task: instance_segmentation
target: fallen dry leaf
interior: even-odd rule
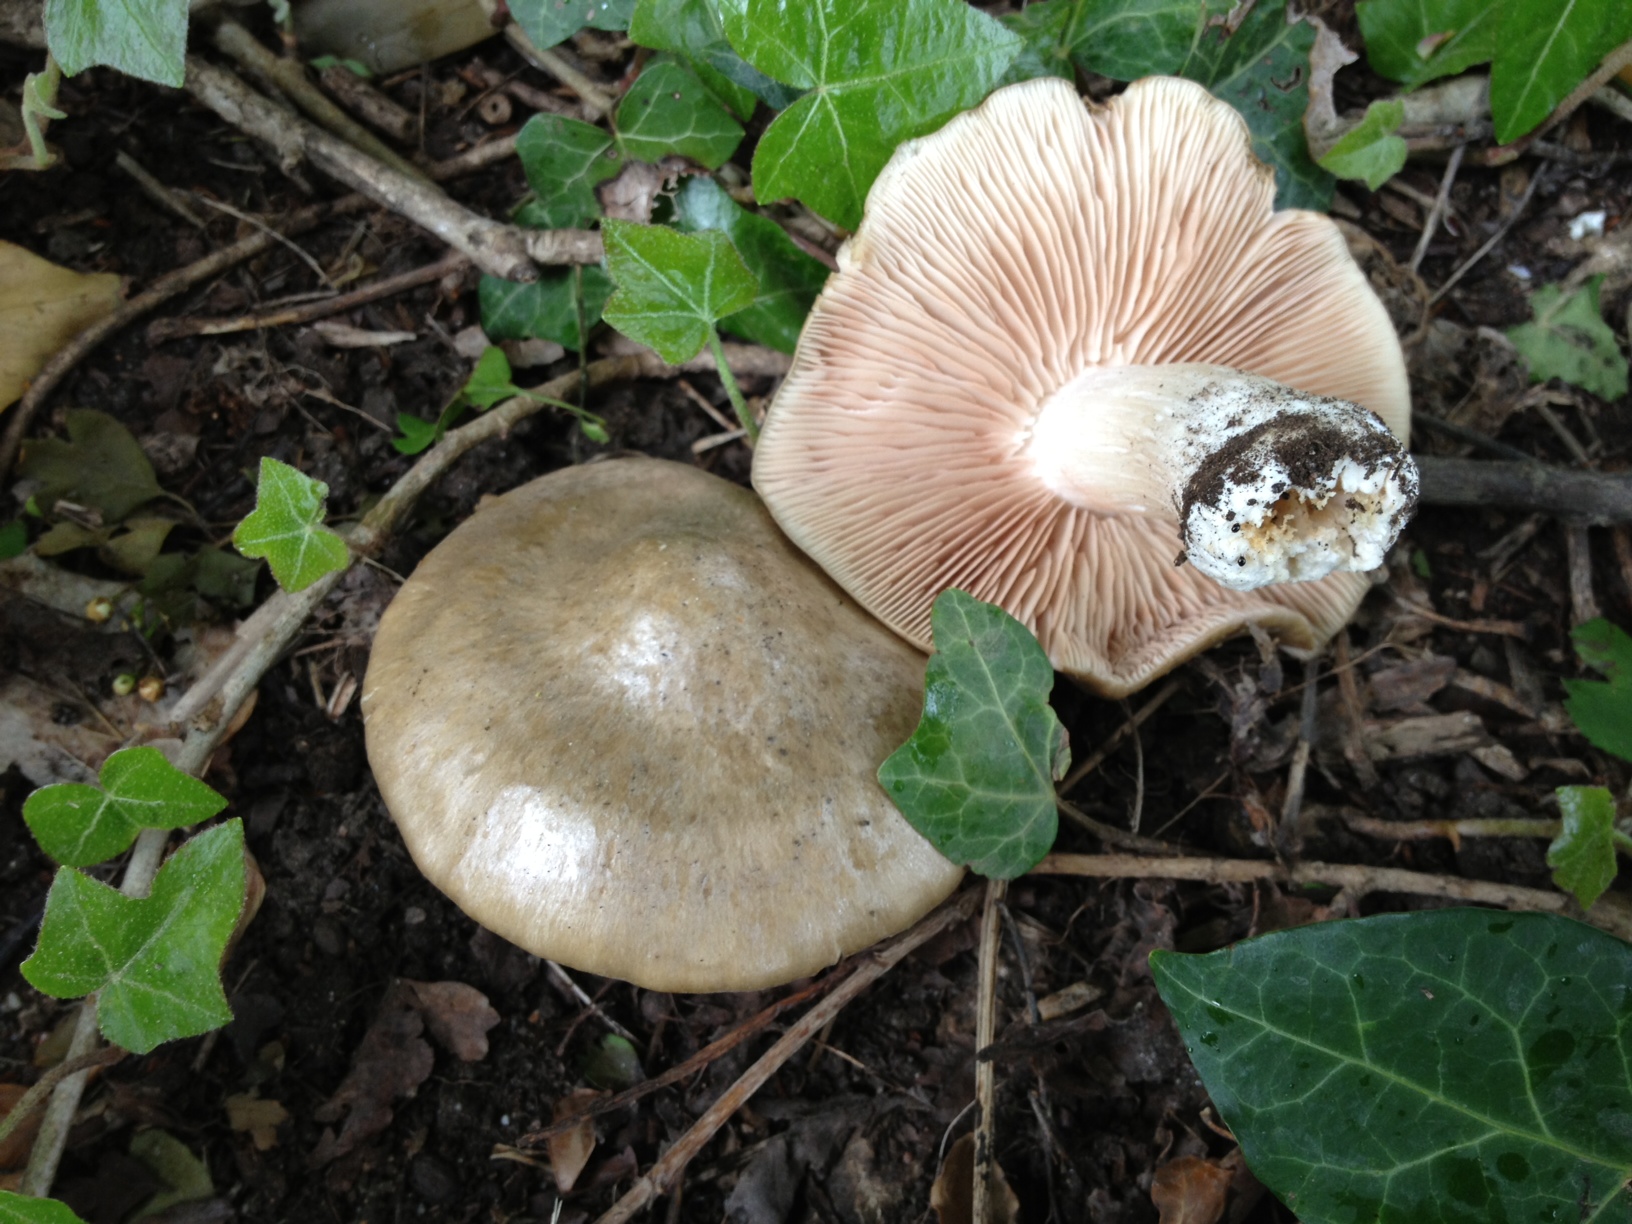
[[[487,1032],[499,1023],[500,1018],[484,994],[469,985],[451,981],[428,983],[403,979],[401,984],[410,990],[433,1038],[462,1061],[477,1061],[485,1057],[488,1051]]]
[[[321,1167],[355,1149],[359,1144],[385,1130],[393,1120],[392,1102],[412,1096],[434,1067],[434,1054],[421,1034],[428,1027],[437,1041],[465,1062],[485,1057],[488,1047],[485,1033],[500,1020],[480,991],[458,982],[428,983],[399,979],[388,989],[375,1018],[354,1054],[352,1067],[334,1095],[313,1113],[318,1122],[333,1123],[345,1113],[345,1122],[338,1136],[327,1128],[310,1158],[313,1167]]]
[[[20,1169],[26,1163],[43,1116],[43,1110],[37,1109],[0,1143],[0,1170]],[[4,1118],[17,1104],[29,1089],[26,1085],[0,1082],[0,1118]]]
[[[563,1194],[571,1190],[591,1157],[596,1143],[593,1119],[583,1116],[572,1129],[549,1136],[547,1144],[552,1173],[558,1191]],[[605,1094],[595,1089],[576,1088],[567,1096],[556,1101],[553,1108],[553,1120],[558,1122],[584,1113]]]
[[[969,1224],[973,1217],[973,1191],[975,1142],[973,1134],[967,1134],[955,1142],[949,1151],[931,1188],[930,1203],[940,1224]],[[991,1215],[993,1224],[1014,1224],[1019,1215],[1019,1201],[999,1167],[994,1161],[992,1168],[995,1183]]]
[[[277,1146],[277,1127],[290,1118],[287,1110],[276,1100],[259,1098],[248,1094],[237,1094],[226,1098],[225,1103],[232,1131],[249,1134],[257,1150],[266,1151]]]
[[[16,401],[47,360],[83,329],[112,311],[121,301],[120,278],[112,273],[81,274],[49,262],[16,245],[0,241],[0,333],[9,339],[0,349],[0,410]]]
[[[1155,1171],[1150,1192],[1152,1201],[1160,1214],[1160,1224],[1215,1224],[1222,1216],[1233,1173],[1218,1162],[1185,1155],[1168,1162]]]

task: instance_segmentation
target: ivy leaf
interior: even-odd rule
[[[1614,330],[1603,320],[1598,297],[1603,277],[1598,275],[1567,297],[1557,285],[1544,286],[1534,293],[1531,304],[1535,321],[1508,329],[1507,336],[1529,364],[1531,381],[1541,382],[1554,376],[1610,401],[1625,395],[1628,388],[1628,364],[1619,347]]]
[[[1050,74],[1070,78],[1072,61],[1083,69],[1119,80],[1134,80],[1144,76],[1175,73],[1185,61],[1210,15],[1207,0],[1046,0],[1008,16],[1004,22],[1026,39],[1030,56]],[[1043,74],[1035,71],[1015,79]]]
[[[579,311],[577,297],[577,277],[581,277],[584,324],[589,328],[599,321],[605,303],[614,288],[609,274],[599,265],[588,265],[577,271],[545,272],[535,283],[521,284],[484,274],[478,286],[482,328],[491,340],[538,338],[554,341],[575,352],[584,345],[579,333]]]
[[[1071,760],[1065,729],[1047,702],[1055,675],[1046,655],[1029,631],[1003,610],[955,589],[939,595],[932,608],[933,653],[926,668],[924,712],[914,735],[879,767],[879,782],[909,822],[946,857],[988,877],[1010,879],[1026,872],[1050,850],[1057,831],[1055,784]]]
[[[66,1204],[56,1200],[22,1195],[8,1191],[0,1190],[0,1224],[86,1224]]]
[[[1562,817],[1562,830],[1549,846],[1545,861],[1554,868],[1553,881],[1557,887],[1574,895],[1583,909],[1589,908],[1614,880],[1618,870],[1614,833],[1615,804],[1611,792],[1605,787],[1565,786],[1556,789]]]
[[[134,77],[178,88],[183,84],[188,17],[188,0],[46,0],[43,14],[47,45],[64,72],[71,76],[90,66],[107,65]]]
[[[64,416],[69,439],[41,439],[28,441],[20,469],[25,477],[42,482],[44,487],[34,496],[47,511],[59,498],[98,509],[108,523],[120,522],[137,507],[163,494],[152,467],[136,439],[125,426],[107,414],[93,410],[71,409]]]
[[[1582,734],[1596,747],[1627,760],[1632,760],[1632,637],[1608,620],[1600,618],[1579,625],[1572,634],[1577,653],[1586,665],[1604,674],[1608,682],[1565,679],[1563,683],[1566,691],[1565,708]]]
[[[1277,207],[1325,210],[1330,206],[1333,178],[1311,160],[1302,121],[1308,105],[1309,53],[1315,37],[1314,26],[1300,17],[1289,23],[1285,0],[1259,0],[1232,35],[1210,23],[1201,28],[1191,50],[1176,72],[1207,87],[1215,96],[1231,104],[1246,119],[1256,156],[1276,170]],[[1229,7],[1223,4],[1218,11],[1221,16]]]
[[[675,224],[683,232],[718,230],[727,236],[760,285],[752,305],[720,320],[722,329],[783,352],[793,352],[806,317],[828,274],[826,267],[798,247],[774,221],[744,209],[713,179],[699,176],[687,179],[674,198]]]
[[[207,546],[199,549],[191,559],[193,563],[189,580],[194,589],[205,598],[236,608],[249,607],[254,601],[259,566],[254,561],[221,549]]]
[[[446,429],[441,420],[429,421],[400,412],[395,419],[399,435],[391,438],[391,444],[398,453],[409,456],[420,454],[440,440]]]
[[[98,1026],[109,1041],[135,1053],[145,1053],[165,1041],[199,1034],[228,1023],[232,1017],[217,972],[225,947],[242,909],[245,890],[244,848],[241,821],[233,820],[190,839],[156,874],[150,896],[133,899],[72,869],[60,868],[49,893],[36,952],[20,966],[26,979],[40,991],[58,998],[74,998],[98,991]]]
[[[597,29],[619,31],[628,29],[635,0],[512,0],[508,7],[511,15],[536,47],[545,49],[556,46],[587,26]]]
[[[1625,1133],[1632,1124],[1632,1029],[1626,1025],[1632,947],[1600,931],[1554,915],[1449,909],[1316,924],[1266,935],[1208,955],[1153,952],[1150,967],[1209,1093],[1256,1176],[1307,1224],[1368,1221],[1458,1224],[1469,1221],[1598,1220],[1600,1224],[1632,1218],[1625,1186],[1632,1170]]]
[[[6,560],[20,555],[27,549],[28,537],[26,525],[19,518],[0,526],[0,560]]]
[[[1371,191],[1375,191],[1404,166],[1408,155],[1407,143],[1395,133],[1404,120],[1404,105],[1397,100],[1382,100],[1371,103],[1360,123],[1346,133],[1317,161],[1321,167],[1341,178],[1363,180]]]
[[[1413,89],[1437,78],[1455,74],[1490,60],[1495,54],[1500,6],[1485,0],[1362,0],[1356,6],[1370,69]]]
[[[764,99],[773,110],[783,110],[799,95],[765,76],[739,57],[727,41],[713,0],[639,0],[631,19],[629,30],[630,39],[639,45],[673,53],[681,57],[718,98],[743,120],[751,117],[757,99]]]
[[[511,398],[520,393],[520,389],[513,382],[511,366],[503,350],[496,346],[489,346],[481,354],[469,378],[460,393],[465,400],[480,410],[487,410],[503,400]]]
[[[1496,139],[1505,145],[1532,130],[1619,45],[1632,38],[1632,7],[1623,0],[1504,0],[1498,6],[1499,35],[1495,41],[1490,90],[1490,101]]]
[[[715,322],[753,304],[759,285],[724,233],[682,234],[670,228],[609,219],[603,226],[609,269],[617,288],[605,306],[604,318],[621,332],[657,351],[667,362],[678,363],[692,358],[708,340]]]
[[[516,139],[516,151],[529,184],[537,198],[517,213],[516,222],[538,228],[570,228],[584,225],[601,214],[594,187],[617,174],[623,162],[609,133],[591,124],[555,115],[536,114],[525,123]]]
[[[764,201],[794,196],[834,222],[852,229],[859,223],[867,190],[899,142],[932,131],[952,115],[978,102],[999,80],[1021,46],[1019,37],[961,0],[811,0],[797,5],[775,0],[721,0],[722,22],[731,44],[753,66],[773,79],[808,91],[773,121],[757,145],[752,169],[757,196]]]
[[[127,850],[144,828],[174,829],[189,826],[218,814],[228,802],[210,787],[175,767],[157,748],[142,746],[115,751],[104,764],[99,775],[100,787],[77,783],[53,784],[34,791],[23,804],[23,816],[41,847],[56,861],[73,867],[101,863]]]
[[[296,469],[270,457],[261,458],[255,510],[240,523],[232,535],[234,545],[246,557],[267,559],[275,579],[285,591],[301,591],[327,574],[345,568],[350,562],[349,550],[341,537],[321,525],[328,485],[305,476]]]
[[[666,60],[650,64],[638,77],[618,105],[615,118],[618,145],[626,157],[655,164],[672,152],[715,170],[729,158],[743,139],[743,129],[696,75],[680,63]]]

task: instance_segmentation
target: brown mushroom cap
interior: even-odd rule
[[[759,989],[807,974],[908,926],[952,891],[962,874],[906,823],[874,779],[877,765],[911,734],[920,712],[924,658],[863,612],[779,533],[754,494],[690,467],[655,460],[625,459],[561,470],[486,504],[424,559],[380,622],[362,699],[370,761],[387,804],[422,872],[476,921],[537,955],[662,991]]]
[[[870,191],[864,219],[808,319],[788,378],[771,408],[754,461],[754,483],[783,529],[866,607],[912,642],[928,649],[932,599],[951,586],[999,604],[1034,630],[1056,666],[1107,695],[1123,695],[1250,623],[1277,630],[1289,646],[1311,650],[1346,621],[1369,584],[1365,575],[1344,572],[1312,582],[1233,592],[1173,560],[1179,547],[1176,515],[1159,505],[1140,513],[1104,513],[1059,499],[1035,478],[1028,433],[1048,398],[1092,366],[1202,363],[1267,377],[1302,391],[1361,404],[1403,439],[1410,423],[1404,361],[1391,323],[1328,218],[1304,211],[1273,212],[1273,173],[1252,155],[1247,127],[1233,109],[1186,80],[1155,78],[1135,83],[1104,107],[1086,107],[1067,83],[1047,78],[1007,87],[931,136],[902,145]]]

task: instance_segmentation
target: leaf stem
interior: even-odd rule
[[[1618,829],[1612,830],[1613,842],[1617,851],[1632,858],[1632,837]]]
[[[743,396],[727,363],[717,329],[711,326],[708,330],[708,343],[716,364],[720,378],[745,433],[747,443],[751,447],[757,444],[760,427],[747,407]]]

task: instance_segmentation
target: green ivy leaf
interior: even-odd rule
[[[64,72],[71,76],[90,66],[105,65],[142,79],[179,88],[184,82],[188,11],[188,0],[45,0],[44,25],[48,48]]]
[[[621,332],[657,351],[666,362],[677,363],[690,359],[707,343],[714,324],[721,318],[747,308],[754,302],[759,286],[724,233],[683,234],[669,228],[608,219],[603,226],[609,269],[617,288],[605,306],[604,318]]]
[[[932,131],[952,115],[978,102],[999,80],[1021,46],[1019,37],[961,0],[818,0],[792,5],[780,0],[721,0],[721,18],[730,43],[753,66],[775,80],[809,91],[778,116],[761,138],[752,163],[756,193],[762,202],[794,196],[834,222],[852,229],[859,223],[867,190],[899,142]]]
[[[218,548],[206,546],[198,549],[191,559],[193,564],[187,580],[199,594],[220,604],[236,608],[244,608],[254,604],[259,565],[254,561]]]
[[[629,26],[630,39],[639,45],[673,53],[683,58],[709,89],[742,120],[751,117],[757,99],[763,98],[775,110],[785,109],[798,95],[769,79],[741,59],[727,42],[717,10],[711,0],[639,0]]]
[[[270,457],[261,458],[255,510],[240,523],[232,535],[234,545],[246,557],[267,559],[275,579],[285,591],[301,591],[327,574],[349,566],[350,553],[342,537],[322,526],[328,486],[305,476],[296,469]]]
[[[593,1047],[586,1059],[583,1071],[585,1079],[594,1087],[613,1090],[625,1089],[645,1078],[637,1050],[627,1039],[617,1034],[610,1033],[603,1036],[599,1045]]]
[[[0,526],[0,560],[6,560],[20,555],[28,548],[28,535],[26,525],[18,518]]]
[[[210,787],[173,766],[157,748],[142,746],[115,751],[105,762],[99,776],[100,786],[72,783],[49,785],[33,792],[24,803],[23,816],[41,847],[56,861],[73,867],[101,863],[127,850],[144,828],[174,829],[190,826],[215,815],[225,808],[227,801]]]
[[[482,353],[460,393],[470,404],[484,411],[520,393],[520,389],[513,382],[511,366],[503,350],[496,346],[489,346]]]
[[[399,435],[391,438],[391,444],[398,453],[409,456],[420,454],[441,439],[445,430],[440,421],[429,421],[400,412],[395,419]]]
[[[1370,1221],[1465,1224],[1475,1221],[1628,1221],[1632,1208],[1625,1186],[1631,1174],[1632,1028],[1627,1025],[1632,947],[1595,929],[1552,915],[1454,909],[1321,923],[1266,935],[1209,955],[1151,954],[1154,976],[1214,1103],[1254,1172],[1306,1224]]]
[[[988,877],[1010,879],[1025,873],[1051,849],[1058,828],[1054,782],[1063,776],[1071,758],[1065,730],[1047,701],[1055,677],[1047,656],[1028,630],[1003,610],[955,589],[941,593],[931,609],[935,653],[927,661],[923,717],[911,738],[884,762],[877,773],[882,787],[910,823],[946,857]]]
[[[579,333],[579,311],[577,297],[578,276],[582,281],[584,326],[591,327],[600,320],[604,305],[614,286],[605,268],[592,264],[575,271],[545,272],[537,281],[525,285],[484,274],[478,286],[482,328],[491,340],[538,338],[554,341],[575,352],[584,345]]]
[[[1246,120],[1255,154],[1276,171],[1276,207],[1327,210],[1334,186],[1331,175],[1312,162],[1302,122],[1308,103],[1309,53],[1315,37],[1313,26],[1301,17],[1289,23],[1285,0],[1259,0],[1232,35],[1210,23],[1201,28],[1192,49],[1177,74],[1205,85],[1215,96],[1231,104]],[[1221,17],[1229,5],[1221,5],[1217,11]]]
[[[536,114],[525,123],[516,138],[516,152],[536,198],[517,213],[516,222],[538,228],[570,228],[584,225],[600,215],[600,204],[595,192],[596,185],[618,174],[622,157],[614,148],[612,136],[597,126],[555,115]]]
[[[0,1190],[0,1224],[86,1224],[66,1204],[56,1200],[26,1196],[8,1191]]]
[[[1605,787],[1565,786],[1556,789],[1562,817],[1562,830],[1549,846],[1545,861],[1554,868],[1553,881],[1557,887],[1574,895],[1583,909],[1589,908],[1614,880],[1618,870],[1614,833],[1615,804],[1610,791]]]
[[[74,998],[99,991],[97,1014],[102,1034],[111,1042],[140,1055],[169,1040],[200,1034],[229,1022],[232,1017],[217,972],[227,941],[241,912],[246,888],[242,823],[235,819],[192,838],[158,871],[148,898],[131,898],[72,869],[60,868],[49,893],[36,952],[20,966],[26,979],[40,991],[58,998]]]
[[[1360,123],[1346,133],[1317,161],[1321,167],[1341,178],[1363,180],[1371,191],[1375,191],[1404,166],[1408,155],[1407,143],[1395,133],[1404,120],[1404,105],[1395,99],[1372,102]]]
[[[1557,377],[1610,401],[1625,395],[1628,389],[1628,364],[1619,347],[1615,333],[1602,317],[1599,299],[1602,276],[1597,276],[1567,297],[1558,285],[1542,286],[1532,297],[1533,322],[1507,329],[1507,336],[1528,363],[1532,382]]]
[[[674,198],[675,226],[683,232],[718,230],[726,235],[760,285],[752,305],[720,320],[720,327],[746,339],[792,354],[805,319],[829,272],[825,266],[799,248],[775,222],[740,207],[714,179],[699,176],[688,178]]]
[[[1356,7],[1370,68],[1412,90],[1436,78],[1456,74],[1491,59],[1495,53],[1500,5],[1484,0],[1360,0]]]
[[[712,170],[724,163],[742,141],[743,130],[727,109],[692,71],[678,62],[667,60],[651,63],[634,82],[618,105],[615,117],[618,145],[627,158],[654,163],[675,152]]]
[[[508,6],[511,15],[536,47],[545,49],[556,46],[587,26],[595,29],[619,31],[628,29],[635,0],[511,0]]]
[[[122,520],[138,506],[162,495],[152,467],[136,439],[125,426],[107,414],[92,410],[70,409],[65,416],[68,439],[40,439],[27,441],[20,470],[24,477],[42,482],[44,487],[34,496],[47,511],[59,498],[94,508],[111,524]]]
[[[1004,22],[1026,39],[1029,59],[1044,70],[1015,75],[1016,80],[1046,74],[1070,78],[1072,61],[1087,71],[1122,80],[1177,72],[1193,48],[1210,12],[1206,0],[1045,0],[1006,17]]]
[[[1624,0],[1503,0],[1498,6],[1499,35],[1495,42],[1490,89],[1490,101],[1496,139],[1505,145],[1532,130],[1618,46],[1632,38],[1632,6]]]
[[[1632,760],[1632,637],[1608,620],[1599,618],[1579,626],[1571,633],[1577,652],[1586,665],[1604,674],[1608,682],[1565,679],[1566,709],[1582,734],[1596,747],[1627,760]]]

